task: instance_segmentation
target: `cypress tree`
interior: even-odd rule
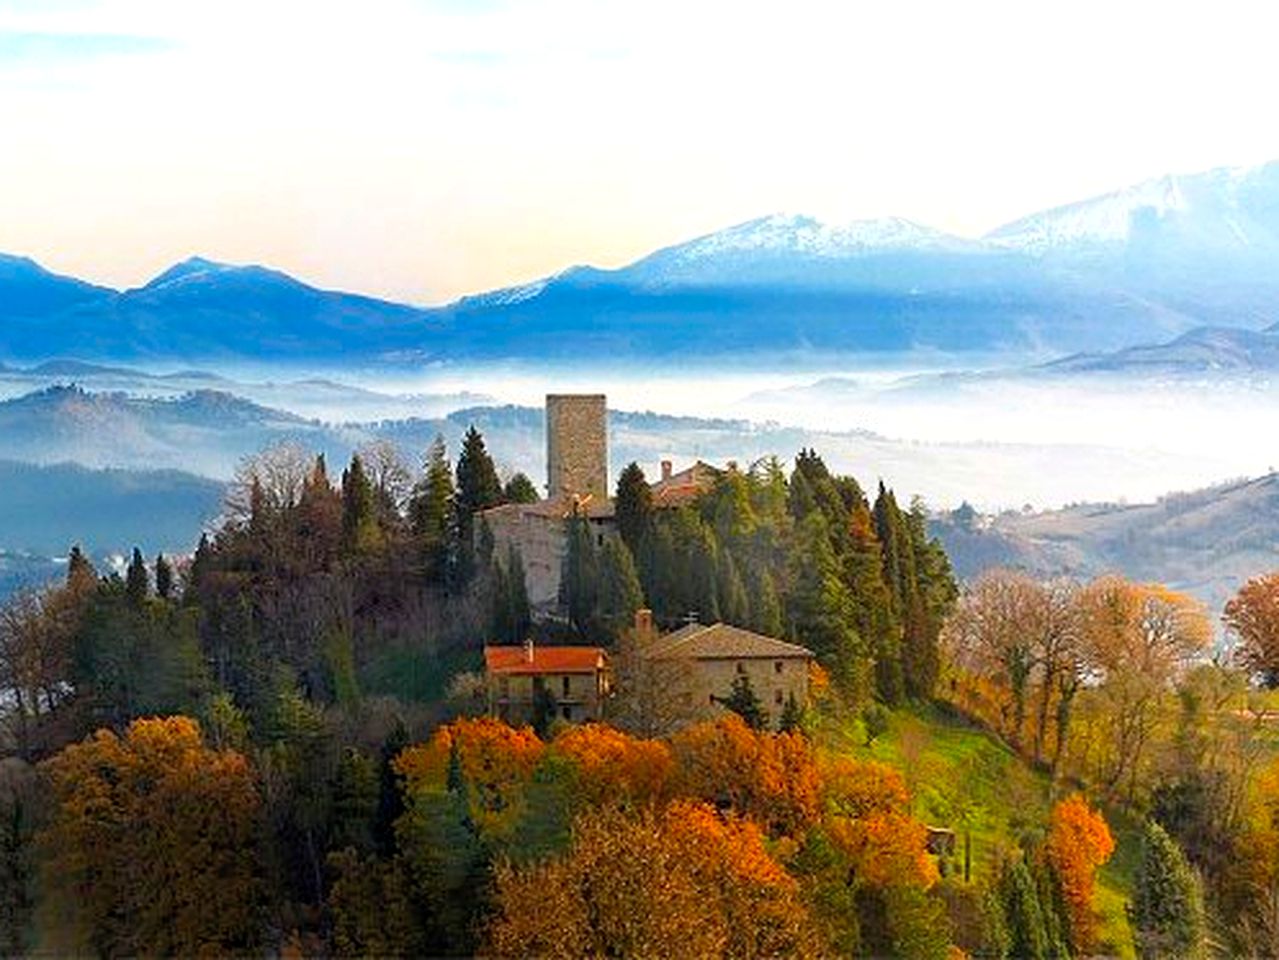
[[[782,610],[773,578],[766,569],[760,568],[755,575],[750,607],[750,628],[756,632],[771,637],[781,637],[783,632]]]
[[[1003,907],[1009,947],[1007,956],[1025,960],[1049,960],[1053,956],[1034,879],[1024,861],[1019,859],[1005,865],[999,884],[999,896]]]
[[[867,662],[853,623],[853,605],[851,596],[839,573],[838,564],[828,538],[826,520],[820,511],[813,511],[798,524],[789,558],[789,577],[791,585],[787,606],[791,632],[798,641],[813,650],[821,663],[829,669],[842,692],[848,697],[862,696]]]
[[[507,581],[510,610],[514,637],[521,642],[530,630],[532,619],[525,572],[522,556],[513,543],[508,547],[507,570]]]
[[[139,548],[135,547],[126,574],[126,594],[130,601],[136,605],[141,605],[148,595],[149,587],[149,577],[145,561]]]
[[[721,547],[719,554],[717,593],[719,600],[719,614],[724,622],[738,626],[747,627],[750,622],[750,606],[746,590],[730,551]]]
[[[173,588],[173,569],[162,553],[155,558],[155,574],[156,594],[163,599],[169,599]]]
[[[598,613],[608,634],[614,639],[633,623],[635,613],[644,603],[643,593],[631,554],[625,543],[617,538],[608,538],[600,552],[599,562],[600,570],[598,604]]]
[[[1199,958],[1206,955],[1206,928],[1201,884],[1180,848],[1156,822],[1147,820],[1143,830],[1141,856],[1134,884],[1134,893],[1128,911],[1139,956],[1146,960],[1169,957],[1182,958]]]
[[[638,555],[644,540],[651,534],[652,519],[652,499],[651,490],[642,470],[634,461],[626,466],[618,477],[615,501],[615,516],[619,534],[633,555]]]
[[[582,636],[587,632],[598,601],[598,571],[594,547],[586,518],[576,512],[567,522],[567,540],[560,586],[560,604],[566,613],[571,625]]]

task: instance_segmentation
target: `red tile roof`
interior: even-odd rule
[[[484,652],[487,672],[513,675],[579,673],[593,673],[604,666],[605,651],[599,647],[571,646],[538,646],[534,645],[532,661],[527,658],[525,646],[486,646]]]

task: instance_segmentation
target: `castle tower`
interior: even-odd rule
[[[608,457],[606,399],[603,394],[548,395],[546,401],[548,496],[552,500],[575,495],[589,495],[600,501],[608,499]]]

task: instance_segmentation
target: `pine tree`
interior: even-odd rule
[[[202,533],[191,563],[188,573],[186,590],[184,592],[184,602],[191,604],[197,602],[201,591],[206,582],[212,562],[212,548],[207,533]]]
[[[843,572],[852,594],[854,606],[854,619],[857,630],[872,652],[875,660],[876,688],[879,698],[888,704],[896,704],[902,699],[905,689],[903,662],[900,640],[901,629],[893,613],[892,598],[884,580],[883,551],[864,501],[852,507],[849,526],[849,548],[844,557]]]
[[[1049,960],[1053,956],[1037,889],[1030,871],[1024,861],[1019,859],[1005,865],[999,884],[999,898],[1003,908],[1009,945],[1008,956],[1024,960]]]
[[[148,596],[149,588],[149,577],[145,561],[139,548],[135,547],[126,574],[126,594],[131,602],[136,605],[141,605]]]
[[[536,503],[540,499],[536,487],[526,474],[518,472],[510,477],[503,489],[503,498],[506,502],[524,504]]]
[[[638,555],[644,540],[651,534],[652,522],[652,494],[642,469],[634,461],[626,466],[618,477],[615,502],[615,516],[619,534],[633,555]]]
[[[508,547],[507,570],[508,590],[510,614],[513,627],[513,635],[521,641],[528,635],[532,621],[525,569],[521,554],[513,543]]]
[[[747,674],[741,672],[735,676],[729,697],[716,699],[716,701],[740,716],[753,730],[765,730],[769,724],[769,716],[755,692]]]
[[[173,588],[173,569],[162,553],[155,558],[155,574],[156,594],[163,599],[169,599]]]
[[[1200,881],[1178,846],[1158,824],[1148,820],[1143,829],[1141,856],[1134,884],[1134,894],[1128,910],[1139,956],[1146,960],[1157,958],[1198,958],[1206,955],[1204,908]]]
[[[437,436],[429,450],[422,479],[416,485],[408,507],[410,529],[421,545],[426,578],[429,582],[440,583],[446,581],[457,540],[453,477],[442,436]]]

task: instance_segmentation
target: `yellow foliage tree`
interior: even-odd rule
[[[737,716],[731,715],[684,729],[670,740],[676,766],[676,794],[730,807],[736,812],[751,818],[773,834],[799,834],[818,820],[820,813],[820,780],[810,744],[798,733],[775,734],[753,731]]]
[[[106,729],[64,750],[43,765],[53,792],[51,819],[41,838],[44,854],[45,929],[49,935],[47,946],[57,951],[109,955],[220,955],[253,953],[258,934],[259,885],[254,844],[260,802],[252,770],[241,753],[206,748],[195,720],[179,717],[135,720],[122,738]]]
[[[604,724],[589,724],[568,728],[551,743],[551,752],[572,760],[578,771],[576,787],[584,799],[594,804],[627,802],[636,804],[657,802],[667,797],[674,766],[669,748],[662,741],[637,739]]]
[[[496,957],[570,958],[596,956],[732,958],[809,957],[819,953],[815,935],[794,879],[766,853],[763,834],[752,822],[734,817],[723,818],[704,804],[676,802],[662,811],[645,810],[631,817],[612,810],[589,810],[575,821],[572,848],[566,857],[523,869],[501,864],[496,871],[497,909],[488,931],[486,953]]]

